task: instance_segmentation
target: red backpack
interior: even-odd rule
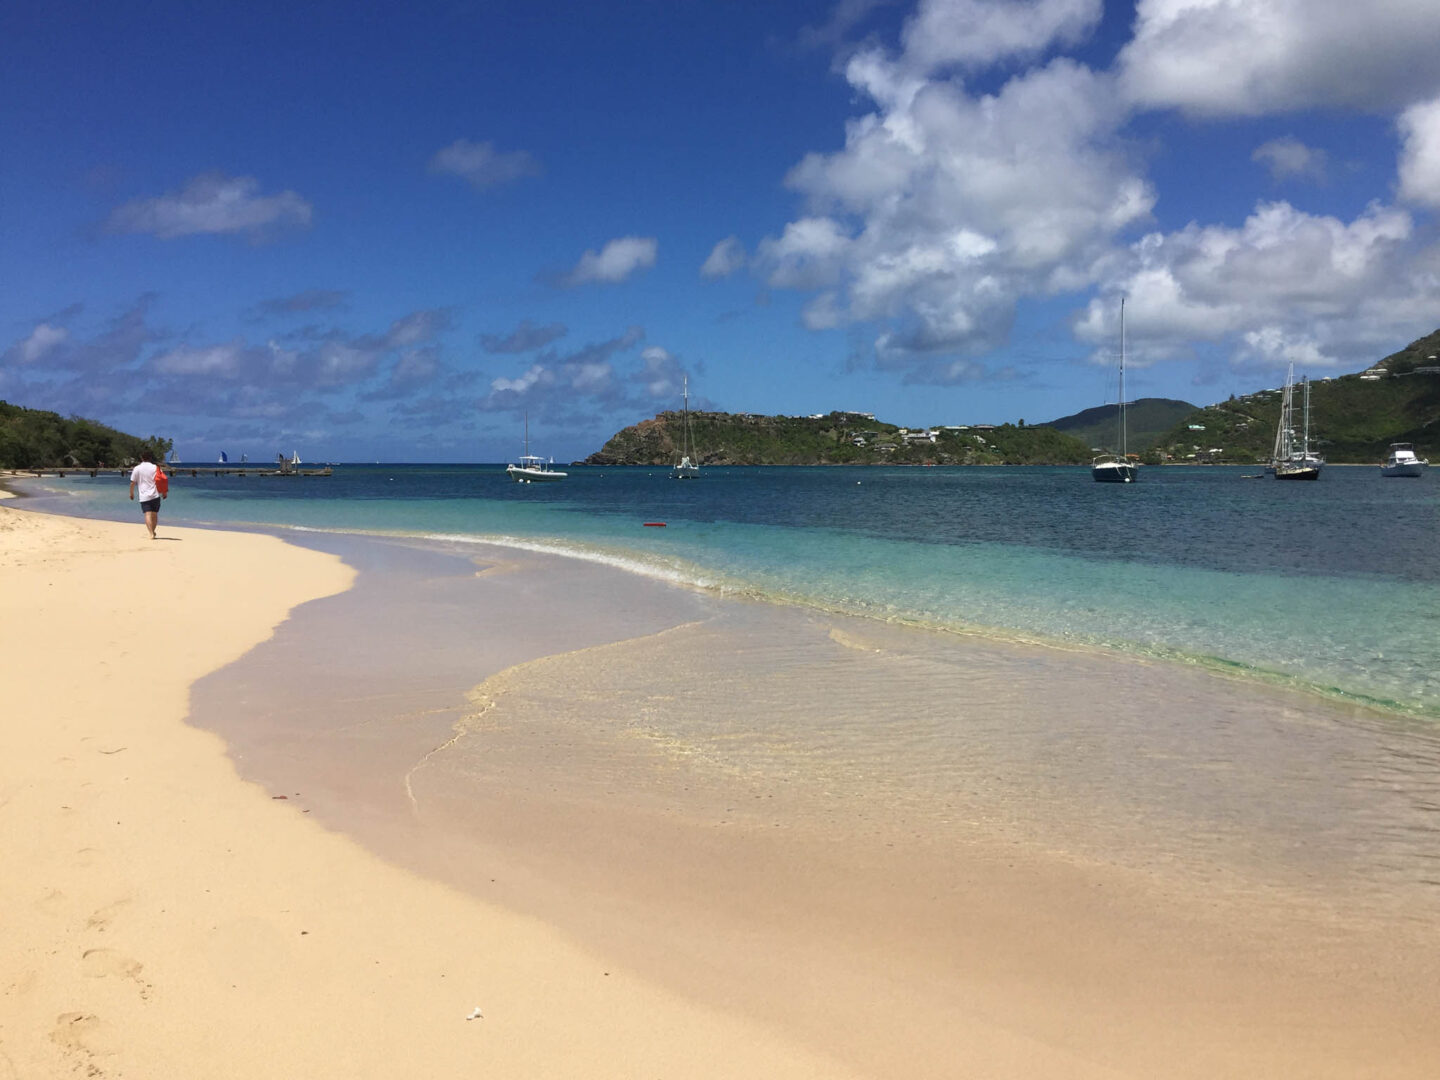
[[[157,465],[154,480],[157,492],[163,497],[168,495],[169,485],[168,478],[161,468]]]

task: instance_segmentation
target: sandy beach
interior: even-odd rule
[[[7,871],[0,884],[8,931],[0,940],[0,1076],[108,1076],[1427,1077],[1440,1054],[1432,1007],[1440,982],[1432,886],[1408,873],[1427,856],[1407,846],[1412,810],[1345,778],[1383,770],[1389,730],[1360,716],[1242,687],[1228,693],[1212,676],[1131,662],[1106,671],[1128,705],[1122,716],[1074,708],[1088,659],[933,637],[714,598],[559,558],[309,537],[302,548],[270,536],[168,528],[151,544],[140,527],[25,513],[0,507],[0,618],[5,626],[0,801]],[[909,741],[866,743],[849,716],[907,709]],[[1221,727],[1240,764],[1185,742],[1203,722]],[[1290,764],[1245,767],[1246,753],[1287,744]],[[958,754],[938,733],[958,715],[972,735]]]

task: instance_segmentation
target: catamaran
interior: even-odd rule
[[[673,469],[672,477],[678,479],[698,478],[700,465],[691,459],[694,451],[690,423],[688,415],[688,375],[683,381],[683,399],[682,442],[680,459]]]
[[[567,478],[565,472],[554,469],[553,458],[548,460],[529,453],[528,428],[528,411],[524,421],[524,452],[516,463],[507,464],[506,470],[507,476],[519,483],[558,481]]]
[[[1099,455],[1092,462],[1092,479],[1097,482],[1132,483],[1137,479],[1137,467],[1129,458],[1127,452],[1126,404],[1125,395],[1125,354],[1124,297],[1122,297],[1120,308],[1120,347],[1118,417],[1118,444],[1116,453]]]
[[[1417,456],[1412,443],[1392,443],[1389,448],[1389,455],[1386,463],[1381,466],[1381,476],[1386,477],[1402,477],[1419,478],[1430,462]]]
[[[1269,471],[1279,480],[1317,480],[1325,463],[1323,459],[1310,451],[1310,394],[1308,378],[1302,379],[1303,419],[1301,439],[1297,440],[1294,429],[1293,393],[1294,389],[1293,368],[1290,364],[1282,398],[1281,413]]]

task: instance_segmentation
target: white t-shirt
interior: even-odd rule
[[[155,482],[157,467],[154,463],[142,462],[133,468],[130,478],[131,482],[137,485],[137,500],[143,502],[161,498]]]

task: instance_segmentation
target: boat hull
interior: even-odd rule
[[[506,472],[509,477],[518,483],[549,482],[559,481],[566,478],[567,474],[561,471],[522,467],[511,465],[506,467]]]
[[[1397,477],[1418,478],[1422,476],[1427,463],[1419,461],[1383,465],[1380,469],[1382,477]]]
[[[1137,477],[1137,471],[1135,465],[1119,462],[1102,462],[1092,466],[1092,479],[1097,482],[1108,483],[1134,483]]]
[[[1319,467],[1313,466],[1286,466],[1282,465],[1275,467],[1273,475],[1278,480],[1318,480],[1321,471]]]

